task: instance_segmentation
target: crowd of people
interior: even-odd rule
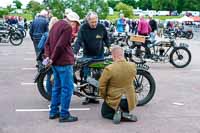
[[[10,25],[17,25],[19,28],[26,29],[27,31],[28,27],[27,19],[20,16],[6,16],[4,17],[5,23],[6,23]]]
[[[51,103],[49,115],[49,119],[54,119],[59,118],[59,122],[70,122],[77,121],[79,117],[72,116],[69,111],[69,109],[74,88],[73,81],[73,67],[75,59],[81,47],[83,50],[83,57],[89,57],[95,59],[100,59],[104,58],[104,46],[110,49],[108,34],[105,26],[99,22],[97,13],[93,12],[89,12],[85,18],[84,23],[80,24],[80,19],[78,14],[72,11],[70,12],[66,12],[64,18],[60,20],[52,16],[50,19],[47,11],[43,10],[33,21],[30,27],[30,35],[34,46],[37,59],[37,67],[40,68],[43,64],[47,67],[51,67],[53,71],[54,83],[51,91],[50,74],[47,78],[48,85],[47,86],[48,91],[51,93]],[[124,58],[124,52],[122,48],[118,46],[114,46],[111,50],[112,56],[114,63],[106,67],[99,81],[100,95],[104,100],[102,107],[102,115],[104,118],[113,119],[114,123],[118,124],[122,121],[130,121],[135,122],[137,121],[137,117],[129,112],[135,108],[137,102],[133,83],[132,82],[136,75],[136,67],[134,63],[127,62]],[[98,104],[98,100],[86,98],[82,104],[84,105],[93,103]],[[90,70],[87,66],[83,69],[84,73],[85,80],[89,74]],[[123,76],[124,82],[118,82],[122,78],[118,78]],[[72,43],[74,40],[74,50],[72,47]],[[125,66],[128,69],[124,69]]]

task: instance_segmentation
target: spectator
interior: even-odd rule
[[[30,31],[29,31],[31,38],[33,42],[34,47],[36,55],[36,60],[39,55],[39,53],[38,44],[42,36],[45,32],[48,32],[48,20],[47,15],[48,17],[48,12],[44,10],[43,9],[40,13],[40,15],[34,19],[30,27]],[[36,67],[40,67],[38,66],[41,65],[39,61],[37,61],[37,63]]]
[[[126,20],[125,22],[124,13],[123,15],[121,12],[120,17],[117,21],[117,32],[124,32],[125,30]]]
[[[45,55],[46,59],[44,59],[48,62],[47,67],[52,65],[52,67],[54,78],[54,86],[52,92],[51,103],[49,115],[49,119],[55,119],[59,117],[59,122],[73,122],[78,120],[78,118],[71,115],[69,111],[70,101],[71,103],[71,97],[73,93],[74,88],[73,81],[73,73],[74,55],[71,44],[72,35],[72,31],[71,22],[79,20],[79,16],[74,12],[71,12],[65,16],[67,17],[55,23],[51,30],[50,29],[49,36],[47,42],[45,46]],[[60,106],[60,111],[59,108],[59,104]]]
[[[138,33],[139,35],[148,36],[150,34],[151,30],[151,28],[148,22],[144,19],[144,15],[142,14],[140,14],[140,20],[138,26]]]

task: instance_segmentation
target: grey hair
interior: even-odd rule
[[[86,18],[87,22],[91,17],[96,17],[98,20],[98,16],[96,12],[90,11],[92,12],[88,12],[87,16],[86,14]]]

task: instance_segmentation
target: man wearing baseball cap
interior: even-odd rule
[[[49,36],[47,42],[45,46],[45,55],[47,62],[47,67],[51,66],[53,71],[54,81],[54,85],[52,91],[51,103],[49,115],[49,119],[54,119],[59,118],[59,122],[73,122],[78,120],[78,118],[74,116],[72,116],[69,112],[69,108],[74,88],[73,83],[73,74],[74,54],[71,46],[72,32],[72,28],[71,24],[75,21],[79,21],[79,17],[75,12],[71,12],[65,15],[67,16],[62,20],[61,20],[54,24],[50,32],[49,31]],[[60,105],[60,110],[59,108]]]

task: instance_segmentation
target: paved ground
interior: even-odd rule
[[[155,96],[150,103],[142,107],[137,107],[133,113],[138,116],[139,121],[135,123],[122,123],[119,125],[114,125],[111,121],[103,119],[100,114],[100,105],[91,105],[85,106],[81,105],[81,99],[77,97],[73,97],[71,108],[75,109],[82,108],[86,110],[82,111],[72,111],[72,114],[79,116],[79,121],[74,123],[67,123],[61,124],[56,120],[48,120],[48,112],[42,111],[33,111],[28,112],[25,110],[21,112],[17,109],[48,109],[49,102],[43,99],[39,94],[36,85],[32,84],[36,71],[34,68],[35,63],[34,58],[35,58],[32,44],[29,38],[26,38],[22,46],[15,47],[10,44],[0,44],[0,113],[0,133],[45,133],[49,132],[70,133],[123,133],[191,133],[200,133],[200,75],[200,58],[199,54],[200,48],[199,38],[197,34],[194,40],[187,41],[186,39],[181,41],[189,43],[192,54],[192,61],[190,65],[183,69],[178,69],[169,64],[150,64],[151,68],[150,70],[156,81],[157,88]]]

